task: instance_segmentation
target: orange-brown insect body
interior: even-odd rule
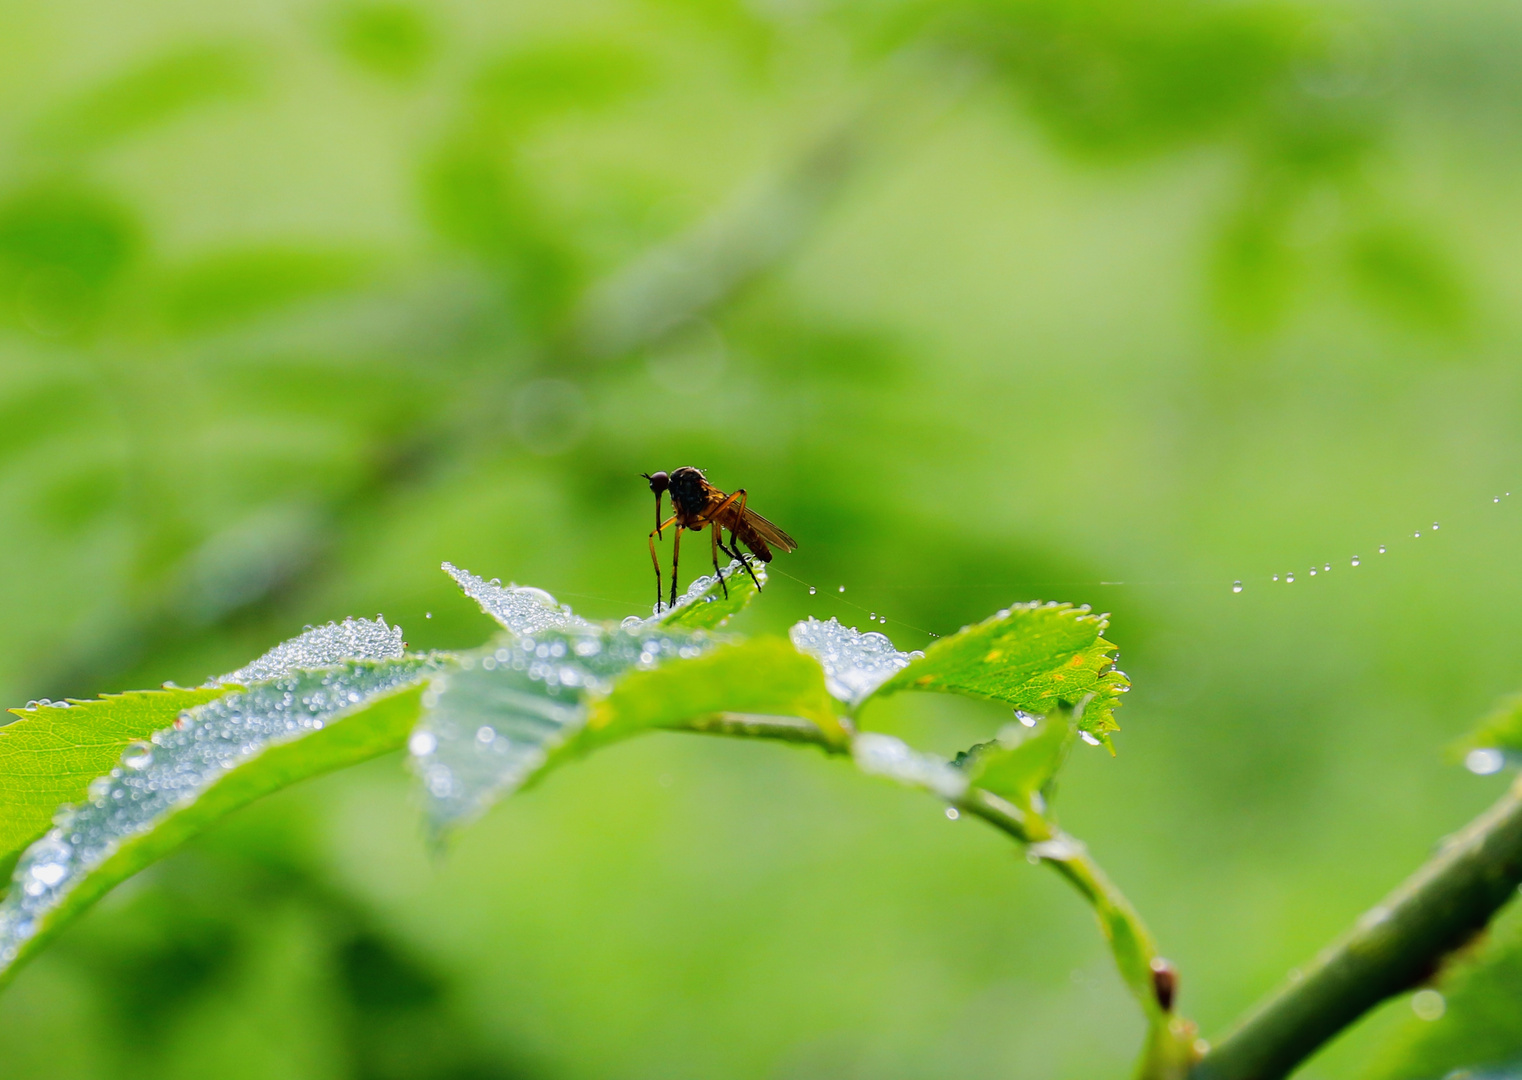
[[[727,493],[709,484],[697,468],[683,467],[670,474],[670,492],[679,527],[699,531],[710,522],[729,530],[734,538],[742,542],[763,562],[770,562],[773,556],[770,548],[758,530],[747,520],[748,516],[739,504],[732,502],[713,513],[728,497]]]
[[[657,609],[660,602],[661,576],[653,542],[667,525],[675,525],[671,595],[671,604],[676,602],[677,552],[682,530],[698,532],[711,527],[712,556],[715,572],[727,596],[727,585],[718,562],[718,554],[721,550],[742,563],[752,579],[756,577],[747,560],[736,551],[735,541],[742,542],[762,563],[771,562],[773,545],[786,552],[794,551],[797,543],[778,527],[746,506],[747,492],[742,488],[729,495],[708,483],[700,469],[684,466],[670,473],[643,474],[656,498],[656,528],[650,533],[650,549],[657,579]],[[671,494],[674,513],[669,521],[661,521],[661,498],[667,491]],[[725,547],[722,538],[722,529],[729,529],[732,543]]]

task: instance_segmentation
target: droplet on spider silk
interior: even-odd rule
[[[1232,586],[1232,593],[1241,593],[1243,590],[1243,586],[1241,581],[1235,581]]]
[[[1313,566],[1309,570],[1309,576],[1317,576],[1318,572],[1317,568]]]
[[[1497,504],[1501,501],[1500,497],[1494,497],[1493,502]]]
[[[1439,522],[1434,522],[1432,525],[1432,531],[1438,531],[1440,527]]]
[[[1293,572],[1290,572],[1285,575],[1285,579],[1287,583],[1292,583],[1296,580]]]
[[[1350,559],[1351,566],[1356,567],[1360,565],[1360,557],[1355,555]]]
[[[843,585],[838,586],[838,593],[843,593],[846,591],[846,587]]]
[[[1413,538],[1419,539],[1421,536],[1420,530],[1413,533]]]
[[[808,595],[814,595],[817,593],[817,589],[811,585],[808,589]]]
[[[1272,576],[1272,582],[1280,582],[1280,577],[1277,573]]]
[[[1385,554],[1387,549],[1385,545],[1379,545],[1378,550],[1378,554]]]
[[[1324,566],[1323,572],[1330,572],[1332,568],[1332,564],[1327,562]]]

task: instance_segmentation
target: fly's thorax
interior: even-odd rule
[[[669,490],[675,509],[684,516],[695,516],[701,514],[707,507],[710,489],[699,470],[692,467],[682,467],[671,473]]]

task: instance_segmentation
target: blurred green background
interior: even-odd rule
[[[1346,4],[1085,0],[562,0],[558,3],[1,2],[0,17],[0,688],[9,702],[206,679],[319,621],[383,611],[417,648],[472,646],[492,627],[437,569],[440,561],[546,588],[591,616],[619,617],[651,604],[646,471],[696,463],[800,539],[744,626],[773,633],[808,614],[881,627],[907,649],[1019,599],[1075,600],[1109,611],[1133,689],[1115,758],[1085,749],[1065,776],[1059,810],[1141,909],[1183,974],[1182,1007],[1212,1035],[1401,878],[1505,783],[1457,769],[1444,747],[1498,695],[1522,687],[1522,510],[1522,326],[1522,13],[1502,2]],[[997,834],[809,752],[660,735],[611,749],[495,811],[442,860],[426,855],[402,762],[389,758],[258,805],[110,897],[0,999],[0,1057],[6,1077],[656,1078],[1083,1077],[1125,1075],[1142,1031],[1089,913]],[[949,754],[1009,719],[973,701],[891,699],[862,719]],[[1366,1019],[1304,1070],[1313,1077],[1360,1077],[1412,1010],[1401,1000]]]

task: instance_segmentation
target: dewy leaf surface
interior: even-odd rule
[[[678,597],[675,606],[656,614],[655,621],[661,627],[695,629],[716,629],[744,608],[757,594],[756,585],[739,561],[732,560],[724,570],[724,583],[716,575],[704,575],[693,581],[684,594]],[[767,580],[765,565],[757,560],[750,567],[763,587]]]
[[[0,728],[0,864],[7,872],[20,850],[46,832],[57,809],[64,804],[83,800],[90,781],[110,771],[128,745],[172,724],[182,711],[226,694],[225,686],[193,689],[170,688],[105,696],[95,700],[44,704],[33,708],[9,710],[21,718]]]
[[[212,680],[213,685],[248,685],[281,677],[298,671],[332,666],[352,660],[379,660],[400,659],[405,653],[402,628],[388,625],[381,617],[374,620],[346,618],[343,622],[308,628],[300,635],[276,646],[242,668]]]
[[[22,854],[0,909],[0,983],[73,917],[114,886],[231,810],[298,780],[365,759],[401,746],[417,715],[421,681],[448,661],[416,657],[392,661],[357,661],[324,670],[299,672],[203,703],[123,756],[121,764],[90,783],[85,801],[59,812],[54,829]]]
[[[825,672],[826,684],[831,694],[851,707],[857,706],[894,675],[925,654],[900,651],[886,635],[876,632],[862,632],[843,626],[835,618],[822,622],[811,617],[791,627],[790,638],[796,648],[818,660]]]
[[[463,593],[475,601],[505,629],[517,633],[533,633],[548,630],[587,629],[596,625],[572,613],[570,607],[559,603],[552,595],[541,589],[513,584],[504,586],[496,579],[488,581],[444,561],[441,568],[453,578]]]
[[[1114,669],[1115,646],[1101,637],[1108,624],[1104,617],[1067,604],[1031,603],[1014,607],[931,645],[924,654],[888,680],[877,692],[883,694],[912,689],[960,692],[1008,703],[1017,709],[1045,715],[1057,704],[1075,705],[1088,694],[1094,695],[1084,710],[1079,729],[1101,739],[1118,728],[1112,715],[1129,683],[1125,675]]]
[[[499,639],[493,646],[461,658],[460,670],[436,678],[425,696],[425,715],[409,744],[423,786],[429,823],[437,835],[478,816],[496,801],[523,786],[544,769],[551,756],[585,727],[589,699],[610,693],[618,676],[630,670],[651,668],[668,661],[697,657],[714,643],[704,635],[669,632],[635,619],[628,626],[613,628],[588,623]]]

